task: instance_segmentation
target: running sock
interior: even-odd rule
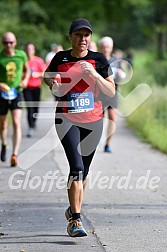
[[[78,220],[76,219],[80,218],[80,213],[72,213],[72,216],[73,220]]]

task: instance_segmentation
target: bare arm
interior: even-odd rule
[[[52,72],[50,72],[49,68],[47,68],[44,73],[43,75],[43,79],[45,83],[49,86],[50,90],[51,90],[53,89],[53,85],[54,87],[54,91],[57,91],[58,89],[62,84],[58,82],[55,80],[55,75],[54,77]]]
[[[83,72],[91,74],[96,80],[102,92],[107,95],[112,97],[113,96],[115,95],[115,85],[114,80],[112,76],[108,76],[105,80],[94,68],[93,65],[88,62],[81,62],[80,65],[81,63],[81,67],[83,71]]]
[[[97,83],[99,86],[102,92],[107,95],[112,97],[113,96],[115,95],[115,85],[114,80],[112,76],[110,76],[105,79],[99,74],[98,75],[97,79],[96,77]]]
[[[23,76],[22,83],[21,81],[20,87],[25,88],[27,87],[28,81],[30,76],[30,72],[28,64],[28,62],[25,62],[25,63],[23,67]]]
[[[44,72],[43,75],[43,79],[46,84],[46,85],[50,86],[53,82],[54,78],[52,77],[52,73],[50,71],[48,67],[47,68]]]

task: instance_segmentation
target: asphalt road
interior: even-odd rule
[[[126,121],[123,117],[118,117],[116,129],[112,141],[113,154],[103,153],[106,123],[104,129],[103,136],[99,144],[98,149],[92,164],[89,181],[84,196],[82,211],[84,226],[88,232],[88,236],[81,238],[73,238],[69,237],[66,231],[67,223],[64,216],[64,212],[68,205],[66,189],[66,182],[68,171],[68,164],[62,148],[57,137],[54,127],[54,108],[41,108],[36,131],[32,138],[26,138],[27,129],[25,112],[23,115],[22,123],[23,129],[23,137],[20,151],[19,162],[19,167],[13,169],[9,165],[9,161],[11,153],[11,136],[12,130],[9,131],[8,152],[8,160],[4,163],[0,163],[0,252],[9,252],[57,252],[76,251],[83,252],[88,251],[105,252],[167,252],[167,185],[166,181],[167,169],[167,155],[163,154],[158,151],[153,149],[147,144],[138,139],[132,131],[126,127]]]

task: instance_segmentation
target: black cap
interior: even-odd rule
[[[90,30],[92,34],[92,27],[90,23],[87,19],[81,18],[79,18],[74,20],[73,21],[71,24],[69,34],[70,34],[75,31],[85,28]]]

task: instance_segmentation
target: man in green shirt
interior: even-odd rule
[[[18,102],[22,101],[22,89],[26,87],[29,79],[30,73],[27,61],[28,60],[25,51],[15,49],[17,43],[15,35],[11,32],[5,32],[2,37],[2,42],[4,49],[0,53],[0,134],[2,142],[1,151],[1,161],[6,161],[7,132],[7,127],[8,125],[7,120],[7,116],[8,110],[11,110],[12,121],[13,125],[13,152],[11,158],[11,166],[17,166],[17,157],[21,140],[21,113],[22,111],[20,106],[19,108]]]

